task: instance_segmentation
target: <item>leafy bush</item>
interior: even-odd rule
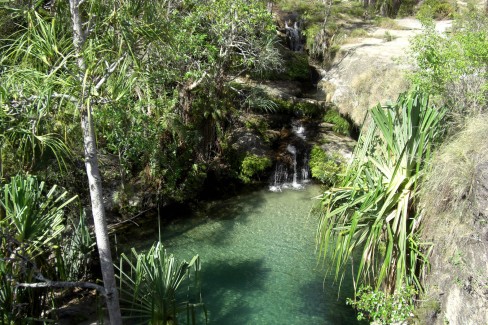
[[[267,157],[260,157],[256,155],[252,154],[247,154],[242,162],[240,170],[239,177],[244,183],[250,183],[254,177],[271,166],[272,164],[271,160]]]
[[[456,11],[456,7],[450,2],[446,0],[425,0],[421,5],[417,13],[417,17],[421,19],[425,19],[427,18],[440,20],[450,18],[452,18]]]
[[[389,42],[393,41],[396,37],[397,36],[392,35],[389,31],[385,31],[383,38],[386,42]]]
[[[345,118],[337,111],[333,109],[329,109],[325,114],[323,118],[323,121],[327,123],[332,123],[333,125],[333,131],[340,134],[349,135],[351,131],[351,123]]]
[[[414,84],[436,96],[435,98],[448,108],[450,118],[461,122],[464,117],[484,111],[488,108],[488,35],[486,31],[488,27],[488,17],[479,11],[473,9],[456,20],[451,34],[442,35],[436,31],[433,23],[426,20],[424,33],[413,39],[412,46],[413,51],[412,55],[418,68],[415,73],[411,75],[411,79]]]
[[[281,55],[284,61],[283,69],[277,70],[272,70],[266,71],[261,74],[254,74],[253,77],[266,79],[269,80],[284,80],[297,81],[308,82],[310,79],[310,68],[307,54],[304,52],[294,52],[281,49]]]
[[[389,295],[381,291],[373,290],[370,286],[360,287],[357,293],[355,301],[349,298],[347,300],[347,304],[352,306],[358,310],[357,320],[369,320],[384,325],[391,324],[397,322],[402,322],[411,317],[414,307],[413,299],[416,293],[415,289],[412,287],[404,287],[398,290],[393,294]]]
[[[312,177],[329,186],[334,185],[339,179],[339,175],[344,171],[345,167],[343,158],[337,154],[332,156],[328,154],[319,146],[314,146],[311,151],[310,156],[309,164],[312,176]]]

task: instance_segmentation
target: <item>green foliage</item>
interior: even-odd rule
[[[315,23],[319,23],[323,21],[323,16],[325,12],[324,2],[320,1],[306,1],[284,0],[275,1],[280,8],[285,11],[293,11],[299,13],[301,18],[302,16],[307,26]]]
[[[424,32],[412,40],[413,57],[418,68],[411,78],[414,84],[436,96],[435,98],[447,107],[451,118],[458,119],[481,112],[486,110],[488,104],[487,100],[488,84],[488,32],[488,16],[473,7],[463,15],[456,19],[452,33],[445,35],[441,35],[436,31],[432,22],[424,21]]]
[[[167,253],[162,244],[158,242],[145,253],[138,253],[133,247],[131,257],[123,253],[120,258],[119,274],[123,318],[134,320],[136,324],[158,324],[162,325],[173,324],[178,324],[178,315],[186,314],[186,324],[196,324],[196,309],[200,308],[207,314],[201,299],[199,287],[200,260],[198,255],[194,256],[190,262],[183,261],[179,263],[173,255]]]
[[[456,6],[453,2],[446,0],[427,0],[422,2],[419,9],[418,8],[417,17],[420,19],[435,19],[440,20],[445,19],[452,18],[456,12]]]
[[[329,270],[335,269],[336,278],[341,276],[350,258],[356,250],[360,251],[356,283],[360,285],[374,282],[376,290],[382,287],[389,293],[403,286],[415,286],[420,288],[417,272],[426,261],[422,251],[423,245],[418,238],[419,221],[413,203],[417,196],[417,186],[423,174],[422,169],[424,162],[429,160],[431,147],[439,135],[443,115],[443,111],[429,105],[428,97],[417,91],[400,95],[396,104],[385,107],[378,105],[371,110],[371,123],[361,134],[351,163],[342,182],[337,187],[325,192],[322,201],[324,212],[319,225],[318,236],[322,258],[333,261]]]
[[[310,68],[308,60],[308,56],[304,53],[298,52],[292,52],[288,55],[291,55],[291,60],[287,62],[287,64],[285,68],[284,73],[280,74],[280,79],[291,80],[306,81],[310,80]]]
[[[249,87],[240,85],[236,85],[236,88],[244,88],[239,90],[245,98],[243,102],[244,106],[253,111],[265,113],[273,113],[277,111],[278,105],[268,96],[264,90],[258,87]],[[246,127],[251,128],[247,124]],[[250,124],[255,124],[254,122]]]
[[[281,56],[283,59],[283,65],[282,69],[277,69],[266,71],[260,74],[253,74],[253,77],[258,78],[269,80],[282,80],[299,81],[306,82],[310,80],[310,68],[307,54],[303,52],[296,52],[290,51],[284,48],[280,48]]]
[[[266,132],[269,128],[269,126],[266,119],[262,116],[258,115],[247,115],[244,124],[246,128],[255,132],[264,138],[266,138]]]
[[[390,31],[385,31],[385,35],[384,33],[383,39],[387,42],[390,42],[394,40],[396,37],[389,32]]]
[[[323,118],[324,122],[333,124],[333,128],[332,128],[334,132],[345,135],[349,135],[351,131],[351,123],[338,112],[337,110],[333,109],[328,109]]]
[[[5,21],[18,23],[15,34],[5,31],[1,49],[0,104],[1,170],[8,176],[20,169],[37,172],[44,170],[51,160],[57,159],[61,166],[68,162],[70,149],[81,155],[79,116],[74,104],[82,97],[89,103],[94,117],[99,151],[119,158],[121,180],[143,179],[146,187],[154,189],[171,199],[182,200],[196,195],[204,179],[207,166],[221,153],[220,143],[234,106],[234,89],[228,86],[229,82],[241,74],[264,74],[271,69],[280,70],[281,62],[274,23],[263,2],[243,0],[167,1],[85,1],[80,9],[83,15],[90,18],[90,31],[83,53],[86,68],[84,81],[78,79],[78,68],[71,38],[71,24],[67,3],[56,3],[51,12],[42,14],[25,3],[12,0],[3,2],[0,27],[7,27]],[[272,109],[275,105],[269,101],[256,104],[257,108]]]
[[[416,7],[419,1],[415,0],[403,0],[400,5],[397,15],[397,18],[408,17],[413,16],[416,11]]]
[[[252,154],[247,154],[242,161],[239,175],[239,179],[245,183],[251,183],[253,178],[257,176],[271,166],[272,164],[271,160],[267,157],[262,157]]]
[[[44,252],[44,248],[57,237],[59,236],[64,229],[63,220],[64,215],[63,208],[72,202],[76,197],[67,199],[67,192],[57,193],[57,187],[53,186],[46,194],[44,191],[45,182],[38,182],[37,177],[17,175],[11,179],[11,182],[3,186],[3,194],[0,202],[5,212],[5,218],[1,221],[3,226],[13,230],[14,237],[17,242],[29,244],[28,254],[34,257]]]
[[[402,287],[393,294],[387,294],[382,291],[373,290],[370,286],[360,287],[356,295],[356,300],[347,299],[347,303],[358,310],[358,320],[368,320],[379,324],[386,325],[398,322],[403,322],[411,317],[414,309],[414,299],[416,292],[413,287]]]
[[[364,29],[362,28],[357,28],[353,30],[352,30],[348,37],[350,37],[355,38],[366,37],[370,34]]]
[[[60,249],[55,251],[59,254],[61,254],[57,260],[57,266],[59,270],[61,278],[72,281],[87,278],[88,274],[89,262],[92,253],[95,247],[95,242],[89,226],[86,224],[86,214],[82,213],[77,221],[71,220],[65,232],[66,243],[64,243]]]
[[[34,282],[40,276],[56,280],[64,277],[62,266],[71,261],[65,259],[65,247],[62,234],[65,229],[65,208],[77,197],[67,198],[67,192],[61,191],[55,186],[47,191],[44,182],[39,182],[36,177],[17,175],[2,187],[0,195],[1,210],[4,214],[0,219],[0,281],[2,285],[0,289],[0,307],[2,311],[2,320],[17,321],[30,317],[40,317],[44,309],[53,307],[45,305],[52,297],[47,289],[15,288],[15,283],[24,282]],[[77,265],[87,267],[82,259]]]
[[[341,156],[337,154],[332,156],[328,154],[319,146],[314,146],[310,153],[310,157],[309,164],[311,172],[312,177],[329,186],[333,186],[340,178],[340,174],[342,174],[345,170],[345,164],[344,160]]]

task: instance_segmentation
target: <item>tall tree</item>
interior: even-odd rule
[[[77,63],[80,73],[78,77],[79,81],[83,83],[83,90],[77,100],[76,106],[80,113],[83,136],[84,149],[86,172],[88,177],[93,218],[103,280],[106,293],[106,302],[111,324],[121,324],[122,322],[117,289],[111,253],[103,201],[101,177],[99,172],[94,125],[91,112],[91,97],[85,84],[87,73],[84,57],[83,49],[88,31],[84,30],[81,16],[79,8],[82,1],[78,0],[70,0],[70,9],[73,25],[73,42],[77,59]],[[100,77],[95,87],[99,88],[120,61],[117,61],[107,69],[107,75]]]

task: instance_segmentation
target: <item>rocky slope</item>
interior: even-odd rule
[[[413,68],[407,57],[411,38],[421,32],[422,28],[421,24],[417,19],[407,18],[404,19],[396,19],[390,28],[382,28],[366,24],[360,21],[354,21],[350,22],[351,35],[355,35],[354,29],[358,30],[359,25],[362,33],[360,37],[350,37],[345,39],[329,70],[322,72],[323,78],[319,85],[325,90],[327,100],[335,104],[341,113],[349,115],[358,126],[362,123],[367,110],[379,102],[383,103],[396,100],[397,96],[408,88],[406,73]],[[446,31],[451,25],[451,21],[438,21],[435,28],[440,31]]]

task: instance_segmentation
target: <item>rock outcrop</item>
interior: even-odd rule
[[[395,102],[398,94],[408,89],[409,84],[406,77],[406,71],[413,69],[412,64],[408,61],[407,56],[411,38],[421,32],[422,26],[418,20],[410,18],[396,20],[396,27],[390,28],[366,27],[367,35],[346,40],[346,44],[341,45],[340,50],[333,61],[329,70],[323,73],[324,77],[319,85],[327,94],[327,100],[336,105],[341,113],[349,116],[357,125],[361,125],[368,109],[379,103]],[[443,32],[451,26],[451,21],[438,21],[436,29]]]
[[[469,325],[488,324],[488,145],[484,139],[488,136],[488,116],[481,116],[470,122],[467,129],[443,147],[436,155],[431,175],[425,184],[422,202],[425,207],[423,237],[423,241],[432,245],[430,259],[431,267],[425,278],[425,295],[421,298],[422,302],[418,310],[419,324],[430,324],[434,325],[455,324]]]

